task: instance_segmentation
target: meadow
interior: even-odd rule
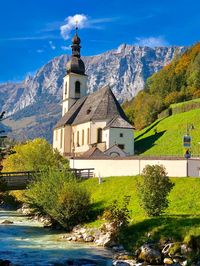
[[[123,233],[121,241],[126,247],[130,249],[143,243],[148,239],[148,233],[154,240],[163,239],[170,239],[174,241],[185,241],[192,235],[200,235],[200,179],[196,178],[171,178],[175,185],[169,196],[169,206],[161,216],[157,217],[147,217],[143,210],[140,206],[137,194],[136,186],[137,182],[140,178],[139,176],[128,176],[126,177],[111,177],[103,179],[103,183],[99,185],[97,178],[87,180],[82,183],[91,193],[93,208],[94,214],[95,212],[94,220],[86,225],[90,227],[95,227],[100,225],[104,221],[96,218],[101,216],[103,210],[114,200],[122,201],[123,197],[126,195],[131,197],[129,207],[131,219],[129,228]]]
[[[200,109],[196,109],[190,111],[173,115],[156,121],[148,127],[147,127],[140,131],[135,131],[135,153],[143,155],[174,155],[183,156],[185,151],[183,147],[183,137],[187,132],[187,127],[190,129],[189,132],[192,138],[192,145],[191,150],[192,154],[196,155],[200,155],[200,138],[199,134],[200,130]]]

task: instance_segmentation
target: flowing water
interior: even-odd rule
[[[70,243],[62,239],[62,233],[55,232],[48,229],[44,229],[39,222],[33,221],[15,211],[10,211],[0,210],[0,259],[9,259],[14,265],[23,266],[51,266],[57,263],[61,263],[66,261],[69,259],[86,259],[95,260],[100,266],[108,266],[112,265],[111,258],[111,252],[103,248],[95,247],[95,246],[77,243]],[[13,224],[1,224],[5,220],[13,221]]]

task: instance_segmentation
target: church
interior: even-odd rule
[[[78,35],[78,28],[72,40],[72,55],[71,59],[67,64],[67,73],[63,80],[62,118],[57,123],[53,130],[53,148],[58,150],[63,155],[68,157],[73,156],[81,156],[85,157],[98,156],[110,156],[115,157],[119,156],[123,157],[133,155],[134,153],[134,143],[133,128],[109,86],[107,85],[101,88],[95,92],[87,96],[87,76],[85,73],[85,65],[81,58],[80,51],[81,47],[80,45],[81,41]]]

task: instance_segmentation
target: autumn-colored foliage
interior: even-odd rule
[[[147,80],[144,91],[139,93],[131,102],[125,104],[124,107],[126,114],[137,129],[141,129],[150,124],[157,119],[157,115],[171,104],[193,99],[200,97],[200,43],[198,43],[185,51],[183,55],[179,57],[175,56],[171,63],[158,72],[154,74]]]

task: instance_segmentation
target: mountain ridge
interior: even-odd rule
[[[36,72],[34,76],[27,76],[24,81],[16,83],[8,83],[0,84],[0,111],[4,110],[11,119],[10,120],[22,122],[23,118],[28,117],[32,118],[34,116],[34,123],[17,130],[14,134],[16,139],[33,138],[38,136],[45,137],[50,141],[52,137],[51,133],[53,120],[55,123],[61,114],[61,108],[59,105],[62,99],[62,80],[66,72],[66,63],[71,57],[67,55],[62,55],[52,59],[44,65]],[[185,49],[185,47],[159,47],[155,48],[135,46],[123,44],[117,48],[95,56],[82,57],[86,67],[86,73],[88,76],[88,93],[92,93],[106,84],[110,84],[115,95],[120,102],[132,99],[139,91],[143,89],[146,79],[171,61],[175,54],[181,54]],[[48,113],[50,122],[45,119],[48,129],[44,127],[43,119]],[[38,132],[33,132],[38,126],[43,128],[42,133]],[[12,123],[5,121],[5,125],[9,126],[13,129]],[[44,133],[48,130],[48,134]]]

